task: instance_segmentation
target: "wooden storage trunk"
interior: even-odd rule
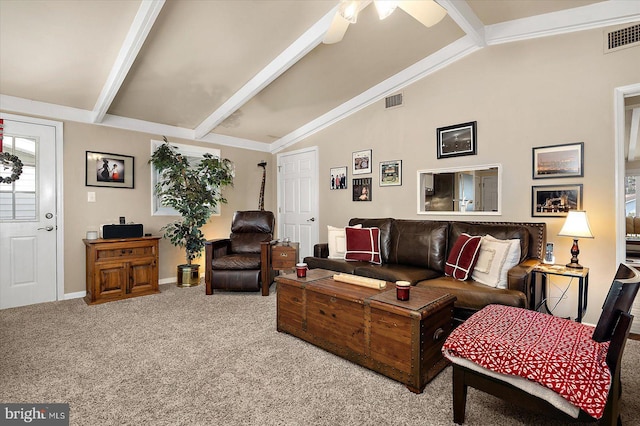
[[[426,384],[448,364],[441,353],[442,344],[452,329],[452,314],[455,297],[442,290],[412,287],[410,301],[397,301],[394,286],[388,284],[388,290],[378,290],[334,281],[331,277],[332,271],[310,270],[306,278],[298,279],[294,273],[277,277],[277,328],[351,361],[385,375],[406,385],[409,390],[420,394]]]

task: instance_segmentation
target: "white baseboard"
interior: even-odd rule
[[[76,299],[77,298],[82,298],[86,295],[86,291],[82,291],[78,292],[70,293],[65,293],[64,296],[64,300]]]

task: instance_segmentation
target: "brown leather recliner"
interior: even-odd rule
[[[272,239],[275,226],[275,218],[273,213],[269,211],[237,211],[233,215],[230,238],[207,241],[205,245],[206,262],[205,267],[205,274],[206,294],[213,294],[213,289],[232,291],[258,291],[262,289],[262,295],[268,295],[273,273],[268,270],[266,276],[268,282],[263,283],[262,273],[263,265],[268,268],[266,252],[269,247],[269,243]]]

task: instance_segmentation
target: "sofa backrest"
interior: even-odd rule
[[[449,233],[449,245],[447,249],[447,253],[460,235],[464,233],[483,236],[489,234],[498,239],[514,239],[516,238],[520,240],[521,251],[520,262],[527,258],[535,258],[542,259],[546,242],[546,223],[540,223],[498,222],[451,222]]]
[[[444,221],[406,220],[394,220],[392,227],[390,246],[389,263],[402,264],[428,268],[437,271],[444,272],[448,243],[448,235],[449,223]]]
[[[394,218],[371,218],[367,219],[359,218],[352,218],[349,222],[349,226],[360,224],[365,228],[376,227],[380,229],[380,255],[383,264],[389,262],[389,256],[391,244],[391,229]]]

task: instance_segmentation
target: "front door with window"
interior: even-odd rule
[[[29,123],[25,121],[4,119],[3,151],[18,157],[24,165],[19,179],[11,183],[0,183],[0,309],[56,300],[57,285],[56,280],[56,239],[57,225],[56,202],[56,130],[54,126]],[[0,167],[0,176],[7,177],[11,170]]]

